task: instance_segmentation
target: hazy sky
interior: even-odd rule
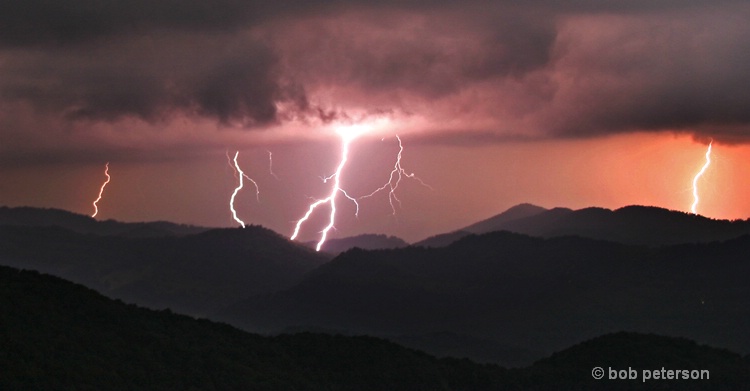
[[[467,225],[522,202],[565,207],[651,205],[688,211],[692,202],[691,178],[702,165],[707,141],[714,139],[714,163],[701,180],[699,213],[716,218],[750,218],[750,68],[750,3],[743,1],[419,1],[101,0],[72,1],[10,0],[0,2],[0,205],[52,207],[90,214],[108,161],[112,178],[100,203],[100,217],[127,221],[164,220],[213,226],[234,226],[227,204],[237,182],[225,155],[240,150],[240,165],[260,186],[260,203],[250,189],[237,196],[240,217],[289,235],[312,199],[326,197],[332,184],[320,181],[335,171],[341,153],[337,130],[356,128],[366,133],[355,140],[341,181],[354,198],[369,193],[386,183],[399,149],[396,133],[403,139],[403,169],[417,174],[431,189],[406,178],[398,189],[397,213],[393,217],[386,192],[360,201],[360,216],[354,217],[354,204],[339,196],[335,237],[370,232],[393,234],[412,241]],[[302,240],[314,240],[329,211],[323,210],[302,230]],[[269,171],[269,150],[273,154],[274,178]]]

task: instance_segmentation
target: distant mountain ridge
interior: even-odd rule
[[[252,295],[280,290],[292,286],[306,273],[328,261],[329,257],[292,242],[274,232],[258,226],[239,228],[210,230],[195,235],[152,237],[105,236],[79,233],[58,227],[0,226],[0,264],[50,273],[86,285],[112,297],[152,308],[166,308],[192,315],[203,315]]]
[[[666,389],[709,390],[743,389],[750,381],[750,359],[729,351],[699,345],[692,341],[655,335],[619,332],[599,336],[558,352],[528,367],[510,370],[493,365],[479,365],[467,360],[440,359],[375,338],[319,335],[306,333],[268,337],[245,333],[226,325],[174,314],[169,311],[152,311],[108,299],[90,289],[52,276],[0,266],[0,389],[33,391],[54,389],[161,390],[360,390],[364,391],[477,390],[610,390],[617,389],[662,390]],[[597,366],[604,367],[647,369],[701,369],[710,371],[710,379],[702,381],[593,380],[590,369]]]
[[[511,207],[504,212],[488,219],[484,220],[463,228],[460,230],[472,233],[485,233],[500,230],[498,228],[509,222],[535,216],[548,211],[548,209],[528,203],[524,203]]]
[[[466,390],[492,390],[506,380],[504,369],[455,360],[440,360],[386,341],[368,337],[348,337],[306,334],[267,337],[246,333],[225,325],[174,314],[169,311],[152,311],[108,299],[90,289],[50,276],[0,266],[0,390],[96,389],[110,390],[433,390],[444,388]]]
[[[403,248],[410,244],[400,238],[393,236],[389,236],[382,234],[364,234],[355,236],[336,239],[328,239],[321,248],[321,251],[335,255],[339,254],[353,248],[359,248],[369,250],[386,249]],[[318,242],[308,242],[305,244],[313,248]]]
[[[413,244],[418,246],[437,247],[444,246],[471,233],[479,234],[497,231],[507,231],[539,237],[577,236],[611,241],[628,244],[658,246],[688,243],[703,243],[731,239],[750,233],[750,220],[716,220],[697,215],[656,207],[642,206],[628,206],[614,210],[594,207],[575,210],[564,208],[546,209],[528,204],[521,204],[493,217],[452,232],[431,237]]]
[[[506,232],[494,232],[481,235],[469,235],[446,247],[438,248],[411,247],[376,251],[351,250],[309,273],[298,285],[276,294],[259,296],[237,304],[213,316],[251,331],[270,333],[292,327],[334,330],[385,337],[403,335],[425,335],[445,332],[493,341],[499,345],[514,346],[533,351],[561,348],[575,342],[618,329],[685,337],[750,353],[750,339],[746,332],[750,319],[750,290],[744,278],[750,274],[750,236],[706,244],[689,244],[655,248],[577,237],[537,238]],[[464,354],[473,358],[478,353],[466,350]],[[419,347],[436,353],[423,343]]]
[[[182,236],[200,233],[209,230],[210,228],[178,224],[163,221],[131,223],[125,223],[112,220],[102,221],[83,215],[59,209],[26,207],[12,207],[1,206],[0,211],[0,225],[19,226],[34,226],[38,227],[57,226],[79,233],[100,235],[140,237]]]
[[[593,207],[577,211],[561,208],[539,211],[539,207],[523,206],[495,221],[550,236],[546,239],[498,231],[480,235],[460,232],[460,239],[442,248],[407,247],[387,250],[349,250],[336,257],[316,252],[262,227],[211,230],[191,235],[158,235],[151,237],[126,234],[79,233],[59,226],[0,225],[0,264],[43,271],[82,283],[109,296],[153,308],[167,308],[196,316],[208,316],[256,331],[275,333],[286,330],[325,330],[385,337],[437,354],[459,355],[482,360],[498,360],[509,366],[527,365],[533,357],[606,332],[623,329],[687,337],[718,346],[730,346],[744,352],[750,351],[750,340],[739,331],[750,327],[750,292],[742,279],[750,273],[746,255],[750,250],[750,235],[718,242],[702,243],[719,237],[740,234],[748,222],[719,221],[658,208],[628,207],[613,211]],[[697,236],[696,243],[668,245],[676,237],[680,242]],[[646,244],[623,244],[647,240]]]

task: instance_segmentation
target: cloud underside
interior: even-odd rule
[[[466,2],[461,8],[448,1],[387,1],[372,5],[357,2],[169,1],[106,1],[50,2],[40,1],[9,1],[0,6],[0,133],[20,140],[53,128],[100,129],[135,120],[148,132],[180,122],[213,123],[206,133],[224,127],[268,132],[294,124],[314,125],[370,113],[387,113],[413,124],[423,137],[466,142],[489,139],[590,137],[627,132],[684,132],[721,141],[744,143],[750,139],[750,26],[750,7],[742,2],[545,2]]]

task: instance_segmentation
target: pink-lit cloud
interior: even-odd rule
[[[314,137],[321,123],[386,111],[404,121],[394,124],[425,138],[450,142],[593,136],[632,131],[679,132],[714,136],[718,142],[746,142],[750,117],[747,67],[750,63],[750,7],[742,2],[555,2],[469,2],[459,6],[451,2],[278,2],[211,2],[199,0],[181,3],[108,1],[97,3],[5,2],[0,14],[0,132],[16,154],[74,150],[81,141],[70,132],[104,147],[136,149],[188,134],[174,146],[224,144],[236,130],[256,130],[244,141]],[[129,128],[103,137],[109,128]]]

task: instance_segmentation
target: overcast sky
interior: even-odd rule
[[[100,217],[129,221],[161,219],[212,226],[234,226],[226,204],[237,183],[225,154],[239,151],[242,169],[260,184],[260,203],[249,189],[237,197],[240,215],[247,223],[262,224],[287,236],[312,199],[326,197],[331,186],[320,179],[333,173],[340,157],[338,130],[359,126],[366,132],[355,141],[341,182],[353,197],[369,194],[387,181],[399,150],[397,133],[403,141],[403,169],[417,174],[430,188],[406,178],[399,188],[395,217],[385,193],[360,201],[360,215],[342,196],[334,237],[369,232],[395,234],[411,241],[473,223],[521,202],[564,207],[651,205],[686,211],[692,202],[691,178],[702,165],[707,142],[714,140],[715,163],[702,179],[700,213],[717,218],[750,218],[750,147],[750,4],[745,1],[399,1],[73,0],[65,2],[7,0],[0,5],[0,204],[62,208],[90,215],[107,161],[113,178],[100,203]],[[315,240],[327,211],[304,228],[301,238]],[[272,176],[268,152],[273,154]]]

